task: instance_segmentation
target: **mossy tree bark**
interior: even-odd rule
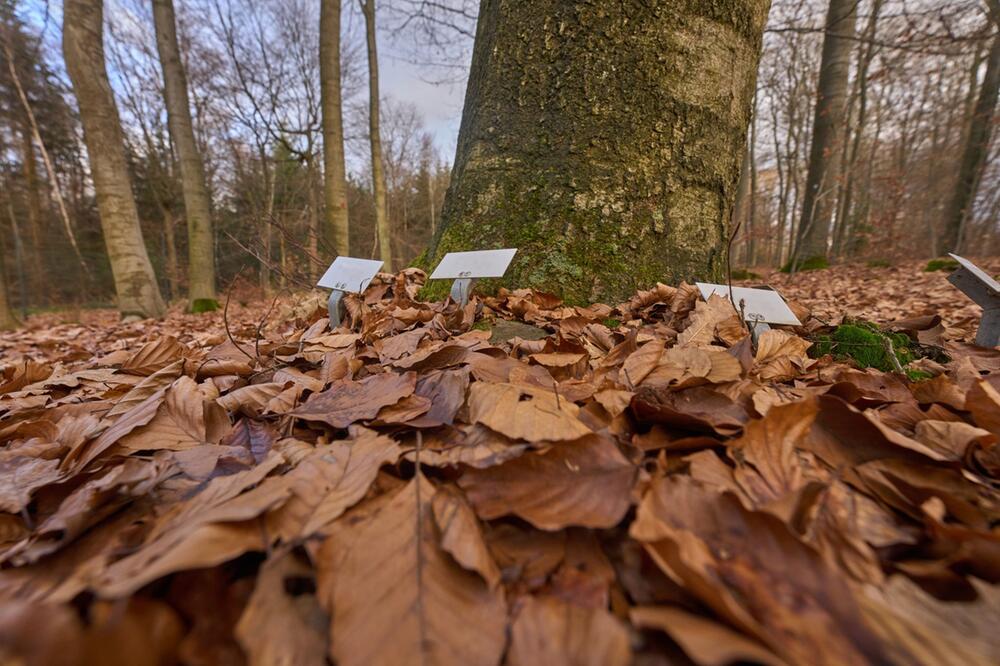
[[[845,136],[845,120],[851,56],[854,40],[858,0],[829,0],[813,123],[813,131],[806,185],[796,247],[792,263],[796,265],[828,256],[831,224],[838,187],[837,177]]]
[[[177,152],[187,224],[189,264],[188,269],[188,294],[190,308],[197,313],[218,309],[215,279],[214,235],[211,214],[211,202],[207,187],[204,165],[195,137],[191,115],[186,76],[179,49],[173,0],[153,0],[153,13],[158,53],[164,80],[164,94],[168,116],[169,131]]]
[[[125,314],[159,317],[165,312],[165,308],[143,240],[137,209],[130,184],[120,119],[107,75],[103,41],[103,2],[99,0],[64,0],[63,49],[67,69],[78,103],[104,237],[115,283],[119,309]]]
[[[721,278],[729,223],[736,193],[769,0],[651,0],[647,2],[593,2],[482,0],[455,166],[442,217],[442,226],[426,257],[431,266],[448,251],[517,247],[521,249],[504,282],[544,289],[576,302],[622,299],[637,288],[661,281]]]
[[[320,71],[324,161],[324,219],[328,240],[339,255],[349,255],[349,231],[342,103],[341,66],[341,0],[322,0],[320,12]]]

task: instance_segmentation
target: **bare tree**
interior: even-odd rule
[[[327,234],[336,252],[342,255],[350,254],[350,228],[347,195],[343,118],[341,56],[341,0],[322,0],[320,12],[320,60],[321,100],[323,124],[325,223]]]
[[[105,242],[114,277],[119,309],[126,315],[161,316],[165,309],[143,239],[137,210],[131,189],[125,156],[124,139],[117,108],[107,74],[103,41],[103,0],[64,0],[63,49],[68,73],[78,101],[97,199]]]
[[[941,250],[957,252],[962,250],[964,232],[971,214],[971,210],[986,162],[993,133],[994,115],[1000,91],[1000,32],[993,39],[987,58],[987,67],[971,118],[960,163],[954,194],[946,214],[944,229],[940,244]],[[1000,30],[1000,2],[996,0],[986,0],[990,17],[996,28]]]
[[[178,157],[188,235],[189,276],[188,293],[190,309],[194,312],[204,312],[218,309],[215,280],[214,236],[211,214],[211,202],[206,183],[204,164],[195,138],[188,94],[187,80],[179,49],[173,0],[152,0],[157,47],[164,81],[164,92],[170,132]]]
[[[848,82],[858,0],[830,0],[828,9],[813,124],[813,131],[808,173],[796,248],[793,264],[828,255],[828,240],[835,199],[838,158],[842,151]]]
[[[375,6],[374,0],[360,0],[365,19],[369,75],[369,137],[371,149],[371,165],[376,227],[379,255],[388,270],[393,270],[391,233],[386,204],[386,184],[384,171],[380,130],[380,98]]]

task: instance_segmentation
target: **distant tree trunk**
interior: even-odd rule
[[[11,308],[7,289],[7,285],[4,261],[4,248],[2,243],[0,243],[0,330],[9,330],[17,327],[19,323]]]
[[[345,162],[341,78],[341,0],[321,0],[320,17],[320,72],[324,159],[324,217],[326,233],[333,248],[339,255],[348,255],[350,251],[350,232]]]
[[[211,202],[207,188],[204,165],[194,135],[186,77],[179,49],[173,0],[153,0],[153,14],[158,52],[164,79],[164,91],[170,134],[177,151],[188,233],[188,252],[189,256],[188,279],[189,304],[192,312],[204,312],[218,309],[215,279],[214,235],[211,214]]]
[[[1000,90],[1000,35],[994,37],[987,60],[987,67],[969,127],[960,163],[958,176],[952,200],[946,212],[945,223],[940,246],[943,251],[959,252],[962,247],[962,233],[970,218],[978,184],[984,169],[992,135],[994,114]]]
[[[837,188],[836,178],[844,133],[844,124],[849,74],[858,0],[830,0],[828,9],[813,124],[813,132],[806,186],[804,195],[794,262],[798,264],[812,258],[828,256],[828,240]]]
[[[372,177],[377,241],[380,259],[384,262],[386,270],[393,270],[391,231],[387,211],[386,181],[382,161],[382,151],[380,129],[380,102],[376,28],[375,4],[374,0],[360,0],[366,23],[367,49],[369,72],[369,117]]]
[[[834,245],[834,253],[839,257],[848,246],[849,235],[853,226],[852,206],[856,179],[855,173],[868,117],[868,80],[870,67],[876,53],[875,39],[877,32],[877,22],[885,0],[873,0],[864,34],[867,40],[860,51],[857,76],[858,112],[855,130],[847,156],[843,171],[845,177],[838,207],[838,221]],[[849,138],[845,130],[845,145]]]
[[[41,227],[42,221],[41,201],[39,195],[36,164],[33,143],[30,134],[26,127],[22,134],[22,169],[24,180],[25,207],[27,212],[28,224],[28,231],[31,242],[31,253],[30,257],[31,271],[31,288],[37,302],[47,306],[51,291],[45,288],[45,279],[42,256],[43,252],[42,243],[43,231]]]
[[[106,71],[103,41],[103,0],[64,0],[63,49],[67,70],[78,102],[104,236],[114,278],[119,308],[123,314],[159,317],[166,311],[143,239],[136,205],[131,189],[119,116]]]
[[[750,186],[747,225],[748,246],[747,251],[747,266],[755,266],[758,260],[757,241],[757,207],[758,175],[756,157],[757,123],[757,104],[755,95],[754,109],[750,126],[750,136],[748,142],[748,146],[750,177]]]
[[[748,145],[744,151],[740,169],[740,174],[737,186],[737,193],[733,211],[733,219],[732,223],[741,225],[743,241],[743,265],[749,265],[749,247],[751,230],[749,226],[748,212],[750,197],[750,167],[749,140]]]
[[[556,292],[571,302],[623,299],[640,286],[693,278],[720,278],[747,130],[769,0],[719,0],[709,3],[651,0],[641,3],[516,2],[512,0],[482,0],[455,165],[438,233],[427,256],[430,266],[448,251],[517,247],[521,249],[504,283]]]

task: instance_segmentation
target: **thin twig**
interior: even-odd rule
[[[223,321],[225,330],[228,338],[233,345],[250,360],[256,363],[258,359],[253,357],[238,344],[231,332],[228,319],[228,310],[231,298],[232,291],[237,281],[246,267],[246,263],[241,267],[227,289],[225,302],[223,312]]]

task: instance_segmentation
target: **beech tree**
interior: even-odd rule
[[[170,134],[177,153],[188,233],[188,293],[190,309],[194,312],[204,312],[218,309],[215,280],[214,236],[211,215],[211,201],[207,187],[203,161],[195,138],[188,95],[187,81],[178,43],[173,0],[152,0],[157,47],[164,81],[164,91]]]
[[[792,262],[795,266],[827,257],[831,224],[838,188],[837,178],[845,133],[844,121],[858,0],[829,0],[813,123],[813,130],[805,192],[798,231],[798,241]]]
[[[0,245],[0,330],[8,330],[17,327],[18,322],[11,308],[7,290],[7,282],[4,264],[3,249]]]
[[[452,182],[443,211],[442,226],[430,249],[427,262],[431,266],[447,251],[516,247],[520,250],[505,280],[511,285],[535,287],[558,293],[573,302],[624,298],[638,286],[696,278],[720,279],[749,121],[764,24],[771,0],[728,0],[709,3],[679,3],[662,0],[643,3],[569,3],[547,0],[532,3],[482,0]]]
[[[940,247],[944,251],[958,252],[963,248],[963,236],[988,155],[993,132],[994,116],[1000,90],[1000,33],[993,38],[987,57],[986,69],[969,125],[953,196],[947,210]],[[996,0],[985,0],[991,20],[1000,30],[1000,3]]]
[[[130,183],[124,148],[124,138],[115,101],[107,75],[103,41],[103,0],[64,0],[63,49],[67,69],[78,103],[104,237],[113,274],[119,309],[123,315],[162,316],[165,308],[144,243],[137,210]]]
[[[386,185],[383,162],[380,126],[380,96],[375,5],[374,0],[361,0],[361,8],[365,17],[369,80],[369,137],[371,152],[372,189],[374,201],[375,223],[379,257],[385,264],[385,270],[393,270],[391,231],[387,211]]]
[[[324,170],[324,217],[327,235],[338,254],[347,255],[350,251],[350,233],[344,145],[341,57],[341,0],[322,0],[320,10],[320,69]]]

